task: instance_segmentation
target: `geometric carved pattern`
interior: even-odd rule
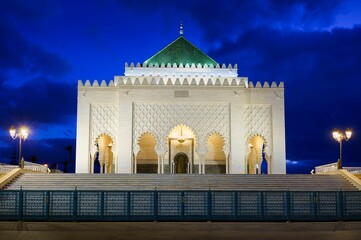
[[[180,124],[185,125],[192,129],[197,139],[198,145],[197,151],[205,152],[207,137],[216,132],[220,134],[224,139],[225,143],[224,147],[224,151],[229,152],[229,104],[225,103],[210,104],[202,103],[193,104],[181,103],[134,103],[133,131],[133,148],[136,153],[139,148],[138,141],[142,134],[146,132],[149,132],[155,135],[157,139],[157,147],[160,151],[165,152],[167,148],[166,143],[169,134],[173,128]]]
[[[95,144],[96,139],[101,135],[105,134],[112,138],[113,142],[113,149],[116,149],[117,144],[118,126],[118,105],[112,104],[91,104],[91,108],[90,110],[91,114],[90,119],[90,130],[91,150],[92,156],[97,150]]]
[[[272,138],[271,109],[271,105],[245,105],[243,113],[245,130],[244,128],[245,146],[245,152],[249,150],[248,141],[252,136],[257,135],[261,135],[265,140],[265,153],[270,157],[273,149],[272,144]]]

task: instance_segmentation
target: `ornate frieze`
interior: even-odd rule
[[[90,115],[90,144],[91,152],[93,155],[96,151],[95,141],[100,135],[105,134],[112,138],[113,142],[113,148],[115,149],[117,145],[118,141],[117,136],[118,131],[119,113],[118,115],[119,109],[118,105],[112,104],[91,104]]]
[[[272,149],[272,134],[271,111],[271,105],[266,104],[264,105],[245,105],[243,111],[244,125],[245,149],[248,153],[248,142],[252,136],[258,135],[264,138],[266,142],[265,143],[265,151],[267,155],[271,155]]]
[[[185,103],[143,103],[139,102],[134,104],[133,125],[133,149],[138,149],[138,140],[143,132],[151,132],[156,136],[157,144],[157,148],[166,151],[167,147],[166,143],[168,136],[173,128],[178,125],[181,124],[188,126],[194,131],[198,145],[198,150],[203,151],[205,147],[208,136],[213,133],[216,132],[222,135],[225,141],[224,151],[229,151],[229,103],[197,103],[193,104]]]

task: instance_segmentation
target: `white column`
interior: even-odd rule
[[[229,174],[229,154],[228,153],[224,154],[226,155],[226,174]]]
[[[200,154],[198,154],[199,158],[199,174],[202,174],[202,158]]]
[[[157,173],[160,174],[161,172],[161,156],[158,155],[158,161],[157,165],[158,163]]]
[[[117,152],[118,158],[118,173],[132,173],[132,158],[133,148],[132,144],[133,132],[132,120],[133,114],[133,106],[131,97],[123,94],[119,94],[119,121],[118,125],[119,129],[118,136]]]
[[[90,144],[91,141],[90,136],[90,105],[87,98],[82,96],[78,96],[77,112],[77,126],[76,131],[77,129],[76,146],[76,160],[75,162],[76,166],[75,173],[89,173],[92,167],[90,165],[92,161],[89,161],[89,155],[91,151]],[[81,95],[80,91],[78,94]]]
[[[204,174],[205,172],[205,163],[204,159],[205,157],[205,153],[201,152],[198,152],[198,155],[200,159],[199,162],[199,174]]]
[[[285,128],[284,105],[284,89],[280,88],[276,89],[274,88],[275,93],[270,93],[279,96],[279,98],[273,97],[272,114],[272,135],[273,145],[272,143],[273,149],[268,150],[268,154],[273,158],[271,166],[272,170],[271,171],[272,174],[286,174],[286,160],[285,137]]]
[[[205,174],[205,155],[203,155],[202,160],[202,174]]]
[[[164,153],[161,157],[161,167],[162,165],[161,169],[161,173],[164,174]]]
[[[245,126],[241,125],[243,124],[242,113],[243,109],[242,104],[242,99],[237,97],[237,101],[231,102],[231,116],[230,120],[231,128],[230,135],[231,139],[230,152],[231,156],[229,158],[231,162],[229,164],[230,166],[229,173],[234,174],[238,174],[245,173],[244,164],[241,159],[244,159],[244,132]]]
[[[134,174],[138,173],[137,172],[137,158],[138,157],[134,156]]]

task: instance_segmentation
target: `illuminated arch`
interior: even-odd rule
[[[94,143],[96,151],[95,152],[92,159],[91,160],[91,164],[92,168],[91,172],[96,173],[96,167],[98,163],[100,168],[99,173],[110,173],[114,172],[115,169],[113,168],[114,160],[114,156],[113,152],[114,146],[114,142],[113,137],[106,133],[101,133],[96,139]]]
[[[155,150],[157,143],[157,139],[155,135],[151,132],[143,132],[137,140],[137,143],[139,147],[139,150],[136,155],[136,163],[137,173],[157,173],[158,171],[158,166],[157,162],[158,158],[157,152]]]
[[[220,133],[215,131],[208,134],[206,138],[207,150],[206,154],[205,155],[205,173],[226,173],[226,155],[224,151],[225,141],[224,137]]]
[[[248,138],[247,143],[247,149],[249,149],[245,152],[247,153],[246,162],[247,173],[252,174],[270,173],[270,164],[271,166],[270,160],[270,156],[267,155],[265,150],[267,147],[267,141],[265,137],[260,134],[253,134]],[[265,169],[263,169],[263,166],[265,166]]]

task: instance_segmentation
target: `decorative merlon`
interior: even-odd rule
[[[169,63],[167,64],[162,63],[160,66],[158,63],[154,64],[150,63],[150,64],[145,63],[141,64],[139,62],[135,64],[132,62],[131,61],[130,66],[126,61],[125,66],[125,68],[184,68],[211,69],[233,69],[237,70],[238,66],[237,64],[234,64],[232,68],[232,64],[228,64],[228,66],[226,66],[226,64],[219,65],[221,64],[214,65],[212,64],[203,64],[205,65],[197,64],[197,65],[193,63],[190,66],[188,63],[184,65],[181,62],[178,66],[176,63],[172,64]]]
[[[262,83],[258,81],[257,80],[256,85],[251,81],[249,81],[248,84],[248,88],[284,88],[284,82],[280,82],[278,86],[277,85],[277,84],[274,80],[270,85],[268,81],[265,81],[262,87]]]
[[[229,77],[234,78],[238,77],[237,68],[237,63],[233,66],[229,63],[228,67],[224,64],[220,65],[218,64],[214,66],[213,64],[208,65],[206,64],[203,65],[199,64],[187,64],[183,65],[182,63],[178,64],[180,65],[167,63],[167,65],[164,64],[158,65],[158,63],[154,64],[144,64],[136,63],[138,64],[131,63],[129,66],[126,62],[124,76],[129,77],[143,77],[147,76],[154,77],[208,77]]]
[[[284,88],[284,83],[280,82],[277,86],[277,83],[273,81],[271,84],[267,81],[262,83],[257,81],[255,85],[252,81],[248,81],[248,78],[244,77],[240,78],[197,78],[175,77],[168,78],[156,77],[125,77],[115,76],[115,81],[110,80],[108,84],[105,80],[102,80],[100,84],[98,80],[94,80],[91,84],[90,80],[86,80],[85,83],[81,80],[78,80],[78,86],[81,87],[115,87],[124,85],[147,86],[181,86],[179,85],[186,86],[240,86],[246,88]]]

